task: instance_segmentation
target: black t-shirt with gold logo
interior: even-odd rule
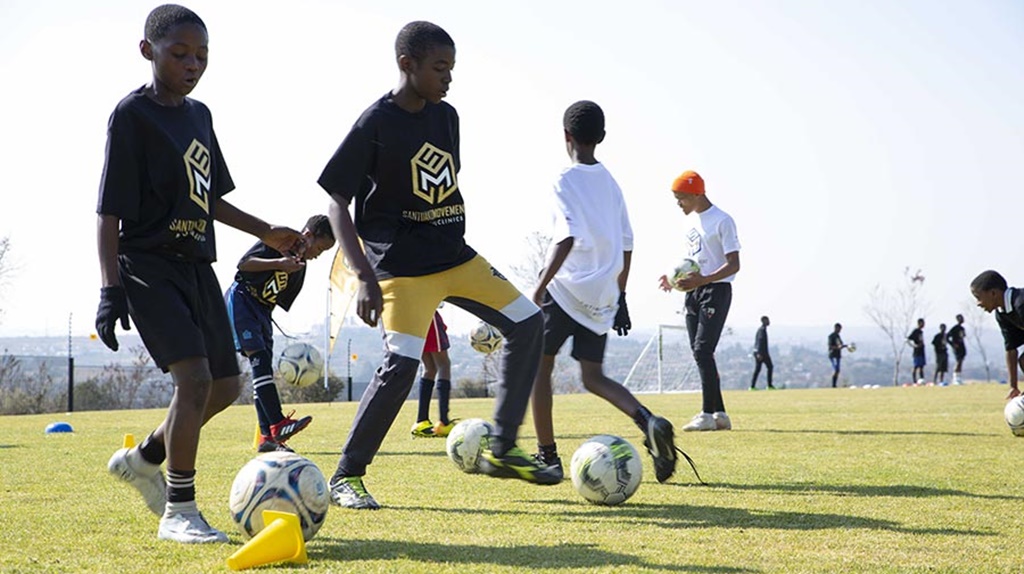
[[[278,306],[288,311],[303,286],[306,267],[300,269],[291,273],[279,270],[257,271],[237,271],[235,281],[245,288],[245,292],[264,305],[271,307]],[[262,259],[276,259],[282,257],[281,253],[261,242],[257,242],[254,246],[247,251],[240,260],[240,263],[251,257]]]
[[[427,103],[421,112],[411,113],[394,104],[389,93],[378,100],[362,114],[326,166],[317,182],[328,192],[355,201],[354,220],[369,261],[380,279],[399,276],[419,276],[443,271],[470,260],[476,252],[465,243],[465,210],[457,180],[460,165],[458,114],[448,103]]]
[[[162,106],[144,95],[143,88],[139,88],[120,101],[109,119],[105,163],[99,191],[97,213],[116,216],[121,220],[119,252],[148,252],[183,261],[210,262],[215,261],[214,210],[215,200],[234,189],[234,185],[221,153],[213,128],[211,114],[204,104],[188,98],[178,107]]]

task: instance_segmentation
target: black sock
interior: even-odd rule
[[[450,423],[449,416],[449,409],[451,382],[446,379],[438,379],[436,387],[437,390],[440,424],[446,424]]]
[[[195,500],[195,488],[194,484],[196,471],[194,470],[181,471],[168,468],[166,476],[167,492],[167,501],[172,503],[179,502],[189,502]]]
[[[166,453],[164,444],[156,440],[151,432],[139,447],[139,453],[144,460],[152,464],[159,465],[165,461],[166,457]]]
[[[419,396],[417,422],[427,420],[429,420],[429,406],[432,396],[434,385],[434,381],[426,378],[420,378],[419,383]]]
[[[650,418],[654,415],[645,407],[641,405],[633,417],[635,423],[645,435],[647,431]]]
[[[253,375],[253,386],[257,408],[262,410],[268,429],[263,429],[263,421],[261,421],[261,433],[269,435],[269,425],[276,424],[284,418],[277,388],[273,378],[272,359],[269,351],[264,349],[251,354],[249,358]]]
[[[539,453],[540,457],[546,465],[550,465],[556,463],[558,458],[557,447],[556,442],[549,445],[542,445],[538,444]]]

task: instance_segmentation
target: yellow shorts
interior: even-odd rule
[[[426,334],[438,305],[445,300],[476,315],[500,330],[512,324],[517,323],[539,312],[539,308],[497,271],[481,256],[477,255],[468,262],[441,272],[423,276],[391,278],[379,281],[383,297],[382,321],[387,351],[419,360],[425,343]]]

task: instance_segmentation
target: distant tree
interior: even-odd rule
[[[13,267],[10,261],[9,252],[11,246],[9,237],[0,238],[0,294],[7,285],[10,277],[13,271]],[[0,307],[0,317],[2,317],[3,311]]]
[[[984,345],[984,335],[987,330],[985,326],[990,320],[985,311],[972,302],[968,302],[964,304],[963,316],[967,334],[973,344],[972,350],[976,350],[981,358],[985,369],[986,377],[986,382],[992,381],[991,368]]]
[[[524,290],[532,290],[537,284],[539,277],[547,262],[547,253],[552,241],[551,237],[540,232],[534,230],[525,239],[526,248],[523,253],[523,258],[521,262],[511,266],[512,272],[519,281]]]
[[[926,310],[923,292],[924,277],[919,269],[913,274],[907,266],[903,272],[903,280],[893,289],[887,289],[878,284],[869,292],[869,303],[865,306],[864,311],[874,324],[882,330],[890,342],[893,362],[893,385],[898,385],[902,357],[907,348],[906,341],[907,334],[913,329],[916,319],[923,316]]]

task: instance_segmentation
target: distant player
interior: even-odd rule
[[[926,323],[922,317],[917,320],[917,327],[907,336],[907,342],[913,348],[912,357],[913,361],[912,380],[919,384],[924,384],[924,370],[926,363],[925,347],[923,329]]]
[[[841,357],[842,349],[848,347],[843,342],[840,335],[842,328],[841,323],[835,323],[833,332],[829,334],[827,343],[828,355],[833,370],[832,381],[832,388],[836,388],[841,366]]]
[[[302,249],[304,241],[297,231],[271,225],[233,206],[222,198],[235,188],[214,133],[210,110],[203,104],[188,97],[207,68],[209,36],[204,22],[189,9],[168,3],[149,12],[139,46],[142,56],[152,64],[152,81],[123,97],[109,118],[105,159],[98,200],[98,250],[102,285],[95,325],[100,338],[112,351],[118,349],[114,326],[129,329],[129,314],[155,364],[171,376],[176,387],[165,419],[138,447],[117,450],[108,462],[108,472],[138,489],[152,512],[160,516],[157,537],[184,543],[228,542],[228,536],[209,525],[197,508],[195,493],[196,460],[201,426],[237,399],[241,384],[228,315],[212,263],[216,258],[214,220],[246,232],[283,252]],[[166,482],[160,465],[167,460]]]
[[[935,363],[936,361],[934,380],[935,384],[943,384],[945,375],[948,370],[948,359],[946,335],[946,326],[944,323],[939,325],[939,331],[933,338],[932,343],[935,354]]]
[[[543,336],[543,321],[539,308],[465,242],[465,208],[457,178],[460,166],[458,115],[452,106],[442,101],[447,94],[455,61],[454,41],[440,26],[419,20],[403,27],[396,40],[395,53],[400,75],[398,86],[378,99],[360,116],[328,163],[318,181],[333,199],[329,213],[334,231],[358,279],[357,314],[370,327],[382,322],[387,353],[362,398],[335,473],[330,480],[332,500],[341,507],[375,509],[381,507],[365,488],[362,479],[410,391],[417,372],[426,333],[435,309],[446,299],[500,330],[505,339],[494,415],[495,429],[482,452],[485,474],[514,478],[542,484],[560,483],[560,476],[516,445],[538,367]],[[355,221],[348,209],[354,199]]]
[[[283,254],[262,242],[257,242],[240,259],[234,281],[225,294],[236,349],[249,360],[252,373],[255,408],[261,435],[257,451],[293,450],[285,445],[288,439],[305,428],[313,420],[310,416],[294,419],[283,414],[280,398],[273,374],[273,336],[272,313],[276,306],[288,311],[303,286],[307,261],[315,258],[336,244],[328,218],[323,215],[316,215],[308,219],[302,233],[309,245],[302,255]]]
[[[966,355],[966,334],[963,326],[964,318],[962,314],[957,314],[956,317],[957,324],[950,328],[947,334],[947,339],[953,351],[955,362],[952,380],[953,384],[957,385],[962,383],[961,374],[963,362]]]
[[[1018,380],[1018,367],[1024,370],[1024,358],[1019,355],[1018,348],[1024,345],[1024,289],[1008,287],[1005,277],[993,270],[987,270],[978,275],[971,283],[970,289],[980,308],[990,313],[995,311],[995,318],[1003,336],[1007,371],[1010,390],[1006,398],[1011,399],[1019,395]]]
[[[532,407],[539,450],[537,457],[550,467],[563,471],[554,436],[552,416],[552,375],[558,351],[572,337],[572,356],[580,365],[582,382],[586,390],[603,398],[631,418],[644,435],[644,443],[653,458],[657,481],[664,482],[674,473],[676,462],[673,426],[668,420],[654,415],[621,384],[604,375],[603,364],[608,330],[614,328],[621,337],[631,328],[625,292],[633,246],[633,234],[621,189],[606,167],[595,158],[595,149],[605,136],[605,117],[602,109],[592,101],[577,101],[566,110],[563,117],[564,140],[572,165],[562,171],[554,186],[552,246],[533,295],[534,302],[541,306],[544,317],[544,348],[539,371],[533,388]]]
[[[445,324],[440,312],[436,311],[427,332],[425,343],[421,358],[423,369],[419,384],[418,417],[411,430],[412,437],[447,437],[457,421],[450,418],[449,410],[451,386],[451,362],[448,352],[450,345]],[[439,418],[436,425],[430,421],[429,414],[430,404],[436,380],[437,386]]]
[[[735,223],[731,216],[710,202],[705,192],[705,182],[696,172],[686,171],[673,181],[671,189],[676,202],[685,215],[680,236],[687,247],[686,256],[697,261],[702,272],[679,279],[674,286],[664,274],[659,280],[661,289],[667,292],[677,287],[687,292],[685,298],[685,318],[690,345],[701,378],[703,408],[682,430],[689,431],[728,430],[732,428],[731,421],[725,410],[721,389],[721,382],[715,358],[715,352],[731,305],[733,280],[740,269],[739,242]]]
[[[770,324],[770,319],[766,316],[761,316],[761,325],[757,331],[755,336],[754,349],[755,367],[751,381],[750,389],[755,390],[757,381],[762,365],[766,368],[767,389],[775,389],[772,383],[773,375],[773,365],[769,350],[767,328]]]

